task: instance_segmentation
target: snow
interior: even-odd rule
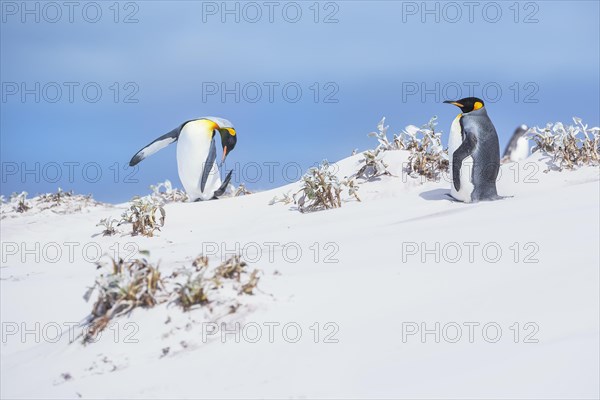
[[[2,325],[1,394],[3,398],[96,398],[129,397],[190,398],[273,397],[428,398],[599,398],[599,386],[599,181],[598,167],[582,167],[574,171],[547,171],[550,159],[536,153],[524,161],[502,165],[498,191],[506,200],[466,204],[448,200],[449,181],[427,182],[402,175],[408,152],[386,151],[383,157],[393,175],[360,182],[359,202],[348,197],[341,208],[302,215],[292,204],[268,204],[274,196],[298,191],[299,183],[256,194],[207,202],[166,204],[166,225],[153,237],[130,236],[125,226],[117,236],[101,237],[100,218],[118,217],[128,204],[98,206],[70,214],[40,213],[2,219],[1,318]],[[164,274],[187,265],[204,250],[214,265],[239,249],[250,265],[263,271],[255,296],[228,294],[241,304],[234,314],[217,306],[211,311],[204,307],[185,312],[169,303],[150,309],[138,309],[116,321],[97,342],[84,345],[80,339],[68,340],[82,330],[65,324],[82,322],[92,309],[81,297],[99,274],[93,261],[96,245],[104,252],[124,256],[132,250],[148,250],[150,262],[159,262]],[[360,153],[336,163],[340,178],[359,170]],[[211,333],[212,321],[245,328],[238,344],[233,334]],[[421,325],[433,332],[439,322],[439,343],[431,332],[421,341]],[[63,253],[57,262],[50,262],[52,246],[53,242]],[[490,342],[497,326],[502,331],[497,343]],[[64,334],[55,341],[55,326],[59,324]],[[258,325],[263,336],[251,344]],[[475,324],[472,343],[469,339],[469,323]],[[302,332],[297,342],[291,343],[298,326]],[[66,243],[75,242],[72,260]],[[458,325],[463,335],[452,344]],[[22,337],[23,329],[39,333],[38,341],[33,332]],[[409,336],[409,329],[418,327],[419,333]],[[452,263],[458,248],[463,255]]]

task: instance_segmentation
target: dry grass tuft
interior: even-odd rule
[[[170,301],[181,307],[183,311],[188,311],[195,306],[205,306],[211,303],[210,294],[232,304],[237,309],[236,295],[253,295],[259,280],[259,270],[252,270],[247,280],[241,279],[248,274],[247,265],[239,256],[235,256],[220,264],[209,273],[209,259],[204,256],[198,256],[192,263],[192,268],[181,268],[169,276],[162,276],[158,267],[151,264],[145,259],[137,259],[127,262],[110,258],[110,264],[98,266],[101,268],[108,268],[108,273],[100,276],[83,297],[87,302],[95,290],[99,294],[93,306],[83,343],[90,343],[113,319],[126,314],[139,307],[148,308]],[[233,284],[234,294],[223,299],[223,293],[232,293],[228,291],[219,292],[227,282]]]
[[[243,183],[241,183],[235,191],[234,196],[234,197],[248,195],[252,194],[252,192],[247,189]]]
[[[136,259],[130,262],[118,261],[111,259],[112,270],[109,274],[100,276],[84,296],[87,301],[95,289],[99,292],[98,297],[93,306],[88,329],[84,338],[84,342],[90,342],[101,331],[105,328],[111,319],[125,314],[137,307],[153,307],[161,301],[160,294],[167,295],[162,278],[157,266],[154,266],[144,259]]]
[[[130,204],[130,208],[122,214],[117,226],[124,224],[131,224],[132,227],[131,236],[142,235],[148,237],[153,237],[155,232],[160,230],[164,225],[166,216],[164,205],[168,203],[179,202],[184,202],[188,200],[187,194],[179,189],[173,188],[170,181],[168,179],[164,182],[149,186],[152,190],[152,194],[142,197],[134,197]],[[108,219],[103,219],[95,226],[104,226],[105,230],[101,233],[106,237],[117,233],[117,229],[112,225],[114,220]]]
[[[186,277],[186,281],[183,283],[176,283],[175,292],[176,296],[174,301],[182,307],[185,312],[195,305],[206,305],[209,301],[207,293],[209,289],[204,276],[204,269],[200,269],[196,268],[195,272],[188,269],[184,269],[180,273]]]
[[[242,285],[239,291],[240,294],[254,295],[254,289],[257,287],[259,279],[259,270],[254,269],[250,275],[248,282]]]
[[[290,192],[286,192],[288,193],[285,193],[280,196],[276,195],[270,200],[269,205],[273,205],[277,203],[289,204],[294,202],[293,196],[290,195]]]
[[[104,227],[104,229],[102,233],[103,236],[110,236],[115,235],[118,231],[116,226],[114,225],[117,224],[118,226],[118,220],[111,218],[113,217],[107,217],[109,218],[104,218],[100,220],[100,222],[95,226],[100,226]]]
[[[299,196],[297,202],[299,211],[304,212],[310,212],[341,207],[342,203],[341,194],[344,189],[348,189],[348,195],[353,196],[357,201],[361,201],[357,193],[358,187],[352,178],[345,178],[341,180],[335,175],[329,163],[325,159],[319,167],[310,169],[302,178],[302,188],[298,191],[294,197]]]
[[[134,198],[129,209],[122,214],[119,225],[126,223],[132,223],[132,236],[138,235],[138,234],[149,237],[153,236],[156,230],[160,231],[160,227],[164,226],[164,224],[166,213],[162,204],[153,197],[146,197],[142,198]]]

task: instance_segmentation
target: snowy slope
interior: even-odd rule
[[[403,151],[389,151],[384,154],[393,175],[360,184],[361,202],[348,201],[339,209],[301,215],[292,205],[268,204],[275,195],[298,191],[298,183],[258,194],[202,203],[174,203],[166,205],[166,224],[156,237],[99,236],[98,221],[110,215],[117,217],[128,205],[100,206],[84,212],[67,215],[40,214],[2,220],[1,317],[3,329],[1,371],[3,398],[46,397],[227,397],[390,397],[599,398],[599,170],[588,166],[575,171],[547,172],[547,159],[536,155],[521,163],[503,165],[498,193],[511,197],[501,201],[465,204],[448,201],[449,182],[426,182],[402,176]],[[94,343],[83,346],[80,339],[70,343],[66,324],[83,320],[92,308],[81,296],[99,274],[94,264],[85,260],[81,248],[90,243],[104,252],[126,254],[130,242],[137,250],[150,250],[150,259],[166,272],[189,263],[204,250],[214,263],[239,249],[252,266],[263,270],[257,295],[240,297],[241,307],[231,315],[199,308],[186,313],[166,304],[147,310],[136,309]],[[23,252],[39,243],[38,255],[51,241],[64,251],[58,262]],[[234,334],[206,334],[212,320],[244,328],[238,344]],[[338,162],[340,177],[357,171],[360,154]],[[64,328],[65,335],[54,341],[56,324]],[[66,242],[78,243],[71,260]],[[422,339],[421,328],[432,331]],[[262,336],[254,342],[258,326]],[[294,344],[297,327],[302,333]],[[41,335],[32,333],[22,336],[24,328]],[[470,341],[469,322],[474,330]]]

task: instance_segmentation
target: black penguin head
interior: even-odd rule
[[[484,103],[481,99],[474,97],[469,97],[454,101],[450,100],[443,101],[446,103],[455,105],[461,109],[462,113],[468,113],[479,109],[484,107]]]
[[[232,127],[227,128],[219,128],[218,130],[221,136],[221,141],[223,150],[222,163],[228,154],[234,149],[237,142],[237,137],[235,129]]]
[[[523,124],[516,128],[516,129],[512,136],[519,138],[526,134],[529,129],[527,125]]]
[[[228,120],[220,117],[210,116],[201,118],[212,122],[212,135],[213,139],[217,131],[218,131],[221,137],[221,141],[223,152],[221,163],[223,163],[226,157],[234,148],[237,142],[237,138],[236,131],[232,123]]]

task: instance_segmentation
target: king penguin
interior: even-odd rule
[[[217,117],[205,117],[187,121],[171,131],[153,141],[136,153],[128,165],[134,166],[146,158],[172,143],[177,142],[177,160],[179,177],[184,187],[190,201],[209,200],[217,198],[224,193],[230,181],[232,170],[222,183],[218,167],[216,163],[216,154],[215,135],[219,131],[223,152],[221,165],[227,156],[234,148],[237,142],[237,135],[232,123],[225,119]]]
[[[502,198],[497,194],[496,183],[500,165],[499,142],[495,128],[488,115],[482,100],[474,97],[469,97],[460,100],[443,102],[455,105],[461,109],[461,113],[456,117],[451,126],[448,150],[452,175],[451,196],[457,200],[469,203],[484,200],[493,200]]]
[[[525,135],[529,128],[525,125],[520,125],[514,132],[504,152],[502,159],[507,161],[516,162],[520,161],[526,158],[530,155],[529,140]]]

